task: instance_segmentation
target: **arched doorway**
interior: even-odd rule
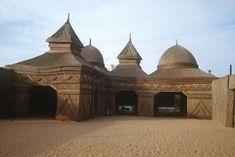
[[[137,94],[133,91],[121,91],[116,94],[116,110],[118,114],[131,115],[136,115],[138,110],[138,98]]]
[[[154,99],[154,103],[155,107],[154,108],[154,112],[155,116],[178,116],[187,117],[187,96],[180,92],[161,92],[156,95],[155,95]]]
[[[29,116],[47,116],[53,117],[56,115],[57,97],[57,92],[52,88],[48,86],[33,86],[29,91]]]

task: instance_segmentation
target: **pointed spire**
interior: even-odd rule
[[[129,34],[129,41],[123,49],[118,56],[118,59],[123,59],[138,60],[142,60],[141,56],[139,54],[135,48],[132,42],[131,41],[131,34]]]
[[[66,23],[69,23],[70,19],[70,13],[68,13],[68,15]]]
[[[131,32],[129,35],[129,42],[131,42]]]
[[[81,47],[83,47],[83,45],[80,40],[77,36],[72,27],[69,21],[70,19],[70,13],[68,13],[68,15],[66,23],[59,28],[54,34],[47,39],[47,42],[56,43],[73,43]]]
[[[178,40],[176,38],[176,46],[178,46]]]
[[[232,75],[232,64],[230,64],[229,68],[230,66],[230,73],[228,74]]]
[[[89,40],[89,45],[91,45],[91,37]]]
[[[46,41],[49,42],[49,46],[51,51],[56,52],[62,51],[71,52],[76,53],[78,52],[84,47],[80,40],[74,31],[69,21],[70,15],[68,12],[68,17],[66,23],[59,28],[53,35],[49,37]]]

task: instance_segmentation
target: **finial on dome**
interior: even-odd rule
[[[91,45],[91,37],[89,40],[89,45]]]
[[[230,64],[230,73],[228,74],[232,75],[232,64]]]
[[[129,35],[129,40],[131,43],[131,32]]]
[[[176,44],[178,47],[178,40],[176,38]]]
[[[67,21],[65,22],[69,23],[70,19],[70,13],[68,13]]]

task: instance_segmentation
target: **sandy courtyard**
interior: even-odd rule
[[[157,156],[168,157],[181,156],[190,157],[194,156],[199,157],[203,156],[214,157],[235,157],[235,129],[229,128],[225,128],[214,122],[209,120],[181,119],[154,118],[125,116],[118,116],[114,117],[100,117],[82,122],[63,122],[52,120],[0,120],[0,157],[26,156],[31,157],[35,156],[40,157],[58,157],[62,156],[71,157],[75,156],[82,157],[112,157],[116,156],[129,157],[146,157]]]

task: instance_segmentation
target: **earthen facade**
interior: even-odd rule
[[[193,55],[186,49],[177,43],[165,51],[161,57],[156,71],[149,75],[144,72],[140,65],[142,58],[135,48],[130,38],[127,44],[118,56],[119,63],[113,71],[108,71],[105,67],[102,55],[99,50],[91,44],[84,46],[74,31],[68,19],[66,22],[57,32],[47,39],[50,50],[44,54],[28,60],[14,64],[5,67],[14,71],[16,76],[12,87],[11,100],[12,112],[20,116],[26,116],[31,114],[30,106],[37,102],[40,105],[39,101],[44,101],[48,95],[53,96],[49,91],[54,91],[55,100],[50,101],[56,103],[53,115],[58,119],[66,119],[78,121],[90,118],[96,115],[113,114],[131,114],[145,116],[183,116],[191,118],[201,118],[210,119],[212,116],[212,81],[217,78],[209,73],[201,71]],[[39,88],[47,86],[50,90]],[[41,93],[48,93],[43,98]],[[41,100],[35,97],[41,97]]]

